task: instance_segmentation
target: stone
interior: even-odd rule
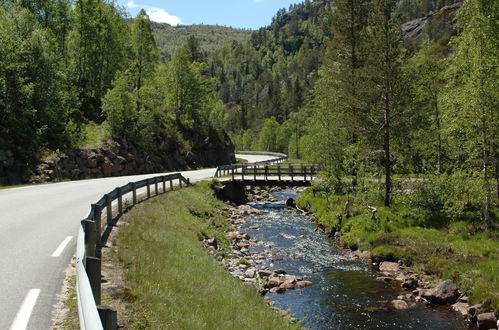
[[[272,275],[273,273],[272,271],[264,269],[262,269],[258,271],[258,274],[262,277],[266,277]]]
[[[401,287],[407,290],[413,290],[417,288],[419,284],[419,281],[416,279],[407,279],[402,283]]]
[[[477,319],[477,324],[479,329],[496,329],[497,327],[497,321],[494,312],[488,312],[490,313],[486,313],[478,314]]]
[[[274,287],[270,289],[269,292],[272,293],[281,293],[285,291],[285,290],[279,287]]]
[[[273,273],[280,274],[286,274],[286,271],[283,269],[277,269],[273,271],[275,272]]]
[[[213,237],[214,238],[210,238],[205,241],[208,246],[211,246],[215,248],[216,249],[218,249],[218,243],[217,239]]]
[[[225,232],[225,237],[230,240],[235,240],[239,237],[239,233],[237,232],[227,232],[226,234]]]
[[[371,253],[368,251],[363,251],[357,250],[352,252],[352,257],[353,255],[354,259],[369,260],[371,259]]]
[[[394,279],[392,277],[384,276],[380,276],[382,277],[377,277],[376,279],[377,281],[386,282],[392,282]]]
[[[471,316],[476,316],[478,314],[482,307],[482,304],[477,304],[470,306],[468,309],[468,314]]]
[[[294,289],[295,287],[295,285],[293,281],[287,280],[285,281],[281,284],[280,283],[280,287],[286,290]]]
[[[391,302],[394,308],[398,310],[403,310],[408,308],[409,307],[407,303],[403,300],[397,300],[399,299],[395,300],[394,300]]]
[[[432,303],[441,305],[452,304],[456,302],[459,297],[459,293],[456,285],[450,280],[447,280],[442,282],[435,287],[426,291],[422,296]]]
[[[298,281],[297,283],[296,281],[296,286],[301,287],[308,287],[313,285],[314,284],[310,281]]]
[[[468,309],[469,305],[467,303],[463,302],[458,302],[454,304],[450,307],[455,311],[458,312],[464,317],[466,317],[468,314]]]
[[[245,277],[248,278],[253,278],[255,276],[256,272],[257,271],[253,268],[252,268],[245,270]]]
[[[267,287],[271,288],[280,286],[281,282],[282,281],[278,278],[280,277],[271,277],[267,283]]]
[[[395,272],[399,271],[399,264],[394,262],[382,262],[379,267],[379,270],[382,272]]]

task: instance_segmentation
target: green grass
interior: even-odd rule
[[[82,149],[96,148],[101,146],[105,140],[109,139],[110,135],[109,134],[109,129],[106,123],[98,124],[91,122],[83,126],[83,135],[82,140],[78,143],[77,148]]]
[[[22,184],[18,185],[14,185],[6,186],[1,186],[0,184],[0,190],[6,189],[17,188],[31,186],[31,184]]]
[[[240,158],[236,158],[236,160],[235,164],[243,164],[248,163],[248,160]]]
[[[485,231],[477,231],[472,224],[463,221],[445,222],[436,215],[426,210],[408,206],[402,203],[395,203],[389,208],[377,204],[377,218],[373,218],[365,202],[360,199],[346,196],[327,196],[322,193],[313,193],[312,189],[307,189],[297,201],[298,206],[314,212],[318,219],[329,231],[340,230],[341,234],[340,239],[345,246],[353,249],[370,250],[374,261],[393,261],[402,260],[418,271],[443,279],[453,279],[462,290],[470,294],[472,303],[486,302],[491,310],[499,311],[499,233],[493,230]],[[344,207],[348,198],[348,207]]]
[[[201,240],[206,237],[216,237],[223,247],[228,247],[228,243],[223,233],[227,228],[227,220],[218,210],[226,205],[214,198],[209,183],[203,183],[198,186],[175,191],[149,201],[136,207],[123,218],[127,225],[122,227],[117,237],[118,257],[126,266],[125,279],[134,298],[134,328],[169,329],[282,329],[295,327],[265,305],[262,298],[254,288],[244,285],[241,281],[230,276],[226,270],[203,248]]]

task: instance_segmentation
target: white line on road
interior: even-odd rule
[[[59,257],[62,253],[65,248],[71,240],[72,238],[72,236],[67,236],[63,241],[57,248],[52,255],[52,257]]]
[[[40,289],[31,289],[24,300],[22,305],[16,316],[16,317],[9,330],[25,330],[27,326],[33,309],[40,293]]]

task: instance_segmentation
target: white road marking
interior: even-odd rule
[[[25,330],[27,326],[33,309],[38,298],[40,293],[40,289],[31,289],[24,300],[22,305],[16,316],[16,317],[9,330]]]
[[[65,248],[71,240],[72,238],[72,236],[67,236],[63,241],[57,248],[52,255],[52,257],[59,257],[62,253]]]

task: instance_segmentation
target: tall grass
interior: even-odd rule
[[[126,281],[134,298],[135,321],[133,328],[164,329],[280,329],[295,327],[265,305],[262,298],[255,289],[230,276],[226,270],[204,248],[201,241],[204,237],[216,237],[223,246],[229,245],[223,234],[227,226],[227,220],[217,211],[225,205],[215,199],[208,183],[204,183],[199,186],[192,187],[169,193],[138,206],[123,217],[126,224],[120,231],[117,239],[118,257],[127,267],[125,275]]]

